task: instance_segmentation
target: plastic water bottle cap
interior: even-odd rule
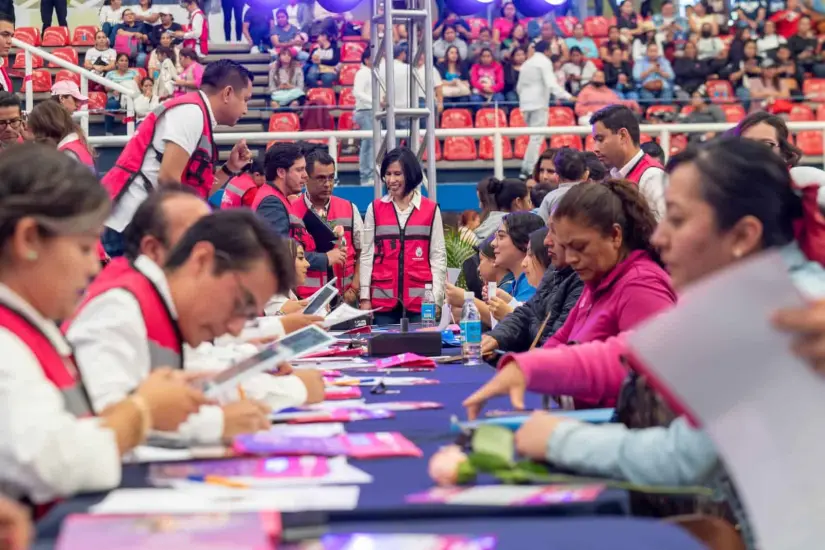
[[[464,295],[465,301],[468,300],[473,300],[474,298],[474,293],[470,291],[465,291]]]
[[[433,285],[431,283],[427,283],[426,285],[425,283],[425,289],[430,290],[431,290]]]

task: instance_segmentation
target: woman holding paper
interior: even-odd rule
[[[737,138],[726,138],[685,152],[671,160],[667,170],[670,176],[666,197],[667,211],[653,238],[677,288],[682,289],[739,260],[768,249],[779,249],[791,276],[801,292],[812,300],[825,298],[825,269],[805,256],[795,240],[795,225],[803,222],[802,201],[794,191],[786,165],[763,144]],[[667,398],[652,390],[643,376],[631,374],[622,390],[623,400],[617,411],[621,424],[595,426],[565,421],[545,413],[535,413],[516,435],[516,447],[526,456],[548,460],[560,466],[588,474],[627,480],[639,484],[673,486],[710,485],[724,495],[750,549],[755,547],[745,516],[710,439],[682,416],[675,415]],[[571,391],[570,379],[578,378],[577,388],[598,385],[599,372],[621,368],[628,351],[621,336],[606,341],[542,352],[542,359],[566,387],[553,389],[526,377],[514,362],[501,372],[493,395],[528,388],[540,391]],[[692,511],[665,498],[644,498],[634,502],[637,512],[667,515]]]
[[[149,429],[173,430],[206,401],[202,393],[188,386],[182,375],[163,368],[150,375],[130,396],[114,404],[96,417],[75,366],[71,349],[53,320],[69,318],[87,283],[101,268],[96,249],[103,223],[110,213],[109,197],[90,170],[54,149],[26,143],[0,155],[0,297],[0,346],[4,359],[0,366],[0,400],[4,408],[0,421],[0,480],[9,496],[41,504],[79,492],[110,489],[120,483],[122,455],[143,441]]]
[[[265,313],[268,315],[284,315],[301,312],[308,302],[308,300],[299,300],[294,291],[290,290],[288,295],[276,295],[265,305]],[[295,264],[295,289],[302,285],[306,277],[309,267],[309,263],[306,258],[303,246],[295,240],[290,239],[287,242]]]

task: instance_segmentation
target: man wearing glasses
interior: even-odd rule
[[[0,89],[7,92],[13,92],[12,84],[4,61],[8,58],[9,52],[12,44],[11,42],[15,29],[14,16],[9,14],[0,12],[0,59],[3,64],[0,68]]]
[[[326,252],[330,258],[328,270],[324,271],[309,269],[304,284],[296,290],[300,298],[308,297],[327,283],[331,276],[337,277],[336,285],[343,300],[351,305],[357,305],[359,285],[358,272],[358,258],[360,253],[363,222],[356,206],[346,200],[333,196],[336,174],[335,162],[322,145],[307,152],[306,159],[307,180],[305,192],[292,202],[292,207],[296,215],[302,218],[307,230],[312,236],[315,243],[317,252]]]
[[[15,94],[3,91],[0,91],[0,148],[4,148],[24,141],[23,134],[25,128],[25,122],[23,118],[20,99]]]

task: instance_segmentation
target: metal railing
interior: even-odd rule
[[[140,94],[139,90],[131,89],[56,56],[49,52],[13,37],[11,45],[25,52],[25,75],[24,84],[26,107],[26,112],[31,112],[34,105],[32,76],[33,72],[33,54],[60,67],[80,75],[80,93],[88,97],[88,82],[92,81],[106,88],[117,92],[126,98],[126,114],[127,134],[133,135],[135,124],[134,98]],[[88,136],[88,106],[84,106],[78,115],[81,119],[81,125],[84,131]]]
[[[493,136],[493,165],[494,175],[500,178],[504,177],[504,162],[501,138],[512,138],[525,135],[551,136],[561,134],[572,134],[583,136],[591,133],[590,126],[568,126],[564,127],[517,127],[435,129],[436,138],[459,137],[477,138],[489,136]],[[373,132],[368,130],[351,130],[349,131],[319,131],[240,133],[218,133],[214,135],[217,145],[233,145],[243,138],[249,144],[266,144],[274,140],[323,140],[327,142],[330,155],[337,161],[339,140],[356,139],[373,139]],[[735,125],[728,123],[706,123],[702,124],[665,124],[641,125],[641,133],[659,137],[659,143],[667,156],[670,150],[672,135],[677,134],[684,134],[714,132],[724,132]],[[88,142],[97,147],[116,147],[126,145],[130,136],[91,136]],[[825,120],[815,122],[789,122],[788,126],[791,132],[806,131],[819,131],[825,148]],[[396,129],[396,137],[409,137],[409,130]],[[825,154],[820,160],[825,170]]]

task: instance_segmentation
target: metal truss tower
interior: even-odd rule
[[[426,152],[426,176],[428,187],[428,198],[436,201],[435,134],[435,99],[431,0],[403,0],[404,8],[393,5],[393,0],[372,0],[371,36],[373,76],[372,81],[372,100],[374,115],[373,133],[375,198],[381,197],[382,187],[378,167],[386,152],[397,146],[396,131],[398,124],[410,128],[410,136],[406,145],[417,154],[420,161]],[[393,25],[403,25],[407,31],[407,61],[409,65],[408,77],[401,81],[395,80],[393,30]],[[396,91],[400,85],[408,87],[408,105],[395,105]],[[422,142],[420,124],[423,118],[426,131]],[[379,37],[378,25],[383,25],[384,37]],[[418,103],[423,91],[424,105]],[[423,72],[417,69],[423,60]],[[381,104],[385,96],[387,102]]]

